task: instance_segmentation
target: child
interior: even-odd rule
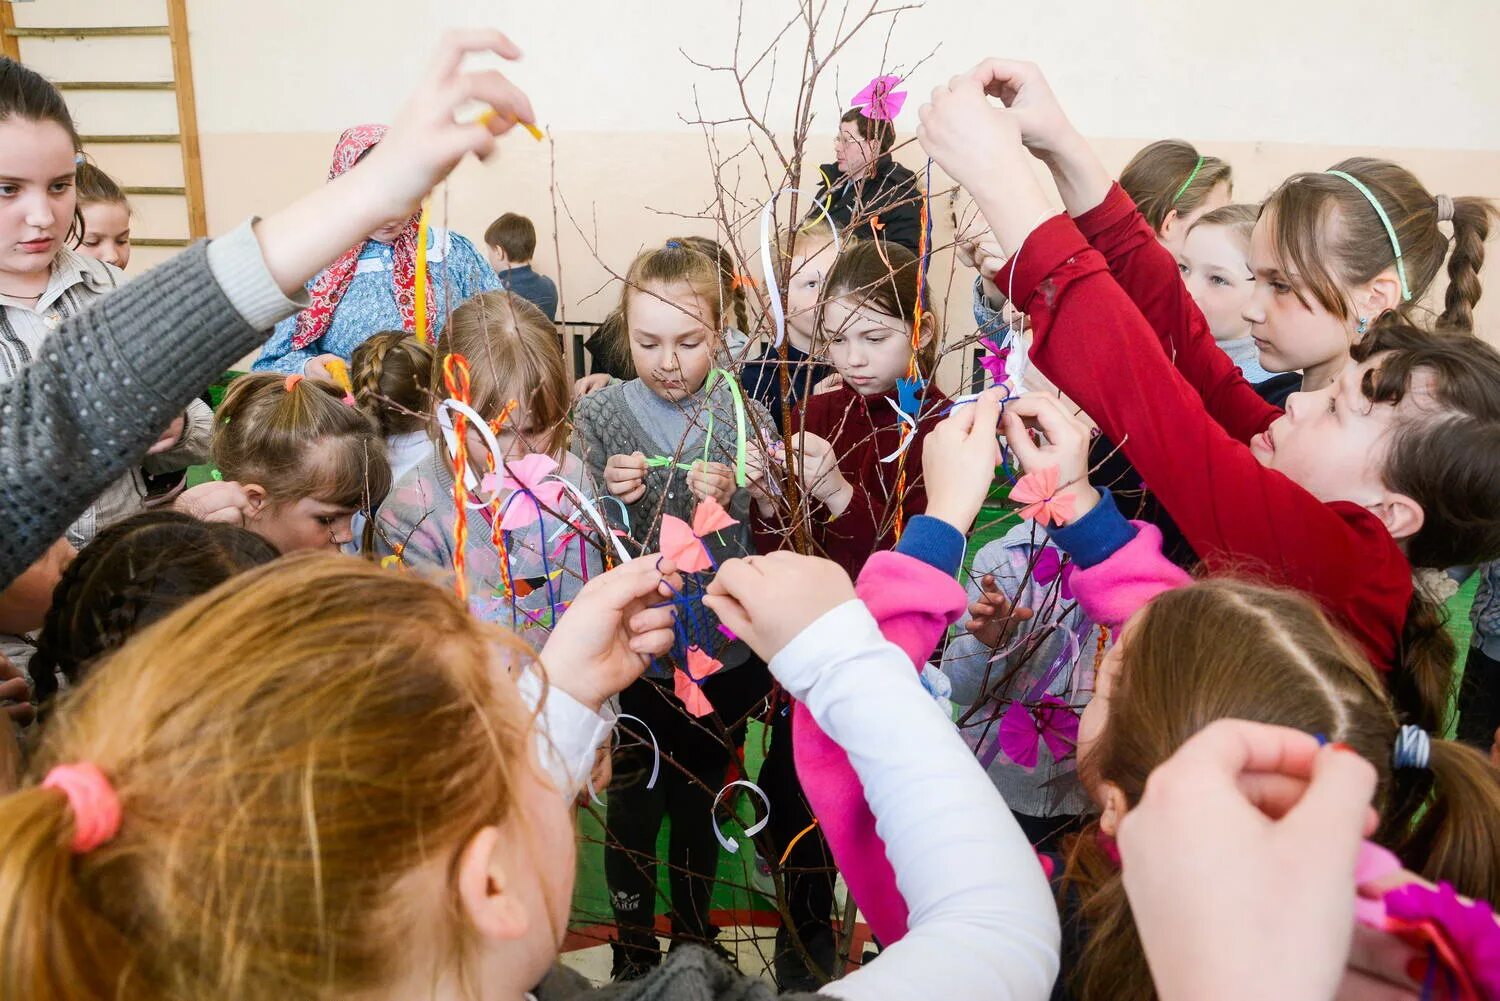
[[[576,867],[568,801],[607,726],[599,705],[670,639],[670,612],[655,608],[663,577],[644,559],[597,579],[579,598],[587,613],[568,617],[542,657],[550,685],[540,721],[551,743],[580,751],[543,769],[534,714],[505,668],[524,677],[525,649],[471,616],[451,595],[418,579],[331,557],[306,555],[253,572],[194,601],[121,650],[77,692],[44,738],[37,771],[52,779],[0,801],[0,946],[4,996],[103,998],[150,996],[348,999],[425,993],[480,982],[497,997],[594,997],[578,976],[555,969]],[[818,709],[864,776],[872,807],[888,827],[890,855],[912,889],[920,932],[841,984],[839,994],[854,1001],[927,995],[970,1001],[1003,993],[1020,1001],[1045,999],[1056,970],[1056,921],[1041,877],[998,799],[899,655],[883,642],[844,576],[826,563],[784,554],[768,566],[733,564],[728,596],[789,689]],[[700,950],[684,948],[645,984],[607,992],[619,1001],[687,995],[720,1001],[771,993]],[[904,718],[894,734],[867,725],[893,712]],[[235,670],[203,671],[218,660]]]
[[[752,399],[738,415],[735,388],[722,376],[707,384],[722,350],[721,277],[714,261],[678,238],[639,255],[628,270],[620,308],[638,377],[585,396],[574,405],[576,444],[591,472],[628,511],[631,541],[646,553],[659,547],[661,517],[668,514],[691,524],[697,504],[713,497],[738,523],[702,539],[715,565],[750,551],[747,528],[750,491],[738,485],[735,466],[741,433],[751,462],[763,469],[756,429],[770,427],[770,416]],[[646,974],[659,960],[653,926],[656,879],[655,844],[663,815],[672,815],[672,935],[675,940],[709,942],[716,932],[708,922],[709,893],[719,851],[709,821],[714,793],[722,786],[732,746],[743,739],[745,719],[770,689],[764,669],[745,644],[720,634],[716,617],[696,607],[703,575],[685,578],[683,634],[670,659],[656,660],[645,677],[621,693],[620,710],[646,721],[662,754],[683,767],[663,769],[654,789],[646,789],[652,754],[633,744],[616,753],[609,802],[606,872],[620,934],[612,976],[629,980]],[[699,686],[713,710],[701,720],[691,717],[674,692],[674,670],[686,669],[688,646],[698,646],[723,665]]]
[[[855,575],[873,552],[891,546],[898,522],[925,510],[925,491],[922,480],[922,439],[947,408],[947,398],[930,383],[917,396],[916,429],[908,429],[898,413],[898,381],[904,379],[914,363],[919,377],[931,378],[936,362],[936,318],[929,308],[921,318],[915,349],[912,340],[918,303],[917,257],[903,247],[861,242],[845,248],[829,274],[818,324],[828,355],[845,385],[807,400],[795,440],[802,487],[819,506],[813,518],[813,539],[828,556]],[[885,462],[904,445],[904,454]],[[922,301],[932,302],[923,287]]]
[[[1055,106],[1034,66],[991,60],[934,104],[928,148],[978,199],[1003,246],[1026,246],[1017,273],[1000,273],[1034,322],[1033,361],[1124,450],[1209,568],[1250,564],[1262,568],[1267,580],[1314,594],[1390,677],[1401,708],[1429,730],[1442,729],[1454,650],[1432,603],[1412,586],[1412,566],[1438,568],[1500,556],[1500,483],[1490,459],[1500,453],[1500,354],[1472,337],[1434,336],[1393,319],[1371,331],[1334,385],[1291,397],[1285,416],[1263,402],[1215,346],[1164,250],[1058,110],[1024,119],[1043,133],[1026,139],[1059,154],[1050,160],[1066,202],[1106,254],[1092,250],[1070,218],[1053,218],[1031,231],[1050,212],[1021,145],[1017,120],[991,110],[981,92],[1002,78],[1027,88],[1032,100]],[[1307,210],[1278,209],[1274,216],[1310,246],[1321,246],[1338,226],[1322,200]],[[960,150],[955,129],[1013,130],[1002,141],[1004,163],[979,165]],[[1363,291],[1373,302],[1398,303],[1395,247]],[[1290,274],[1317,276],[1307,268],[1255,260],[1258,286],[1263,274],[1295,310]],[[1417,283],[1429,280],[1441,262],[1440,247],[1422,242],[1409,270]],[[1477,290],[1472,257],[1452,263],[1465,280],[1453,293],[1449,311],[1462,310]],[[1411,232],[1436,231],[1439,205],[1402,221]],[[1375,207],[1352,185],[1352,189],[1364,214],[1376,218]],[[1110,268],[1131,289],[1146,318],[1110,275]],[[1484,203],[1465,201],[1465,212],[1485,216]],[[1121,386],[1151,386],[1151,393],[1124,392]],[[1088,350],[1069,342],[1088,331]],[[1256,227],[1255,254],[1267,217]]]
[[[549,321],[555,321],[558,297],[555,283],[549,278],[535,272],[531,266],[537,242],[537,234],[533,223],[528,217],[514,213],[505,213],[494,220],[486,230],[484,239],[488,249],[488,260],[498,276],[501,288],[527,299],[541,310]]]
[[[6,203],[13,209],[0,224],[0,244],[10,249],[0,253],[0,382],[18,378],[27,366],[43,355],[43,346],[64,320],[78,314],[116,288],[123,279],[118,269],[70,248],[82,235],[76,183],[81,143],[67,107],[58,91],[33,70],[8,60],[0,65],[0,176],[5,177]],[[206,458],[212,418],[207,405],[196,401],[173,417],[163,419],[157,440],[130,470],[96,493],[92,504],[72,523],[67,535],[75,548],[86,544],[100,528],[142,510],[149,496],[146,475],[180,472]]]
[[[983,764],[1033,845],[1051,851],[1087,805],[1086,793],[1077,781],[1072,747],[1056,758],[1050,743],[1041,739],[1019,751],[1021,763],[1005,752],[999,732],[1010,704],[1020,701],[1030,714],[1046,710],[1043,699],[1074,710],[1086,705],[1093,689],[1092,666],[1101,630],[1078,609],[1069,583],[1073,570],[1036,522],[1027,518],[981,549],[974,557],[968,590],[968,618],[942,653],[941,668],[952,684],[952,701],[971,710],[960,715],[960,731]]]
[[[1252,336],[1252,326],[1244,315],[1255,293],[1255,279],[1249,267],[1251,235],[1260,211],[1259,206],[1244,204],[1224,205],[1204,214],[1190,225],[1177,258],[1180,272],[1194,302],[1203,314],[1213,337],[1250,383],[1259,384],[1274,377],[1260,366],[1256,340]]]
[[[433,403],[432,380],[435,355],[431,346],[402,331],[390,331],[374,335],[353,351],[350,375],[356,404],[376,425],[386,444],[393,483],[397,482],[434,447],[429,432]]]
[[[352,519],[356,512],[373,510],[389,491],[391,475],[385,447],[369,418],[343,399],[343,391],[330,383],[271,373],[251,373],[232,382],[217,412],[213,452],[215,466],[224,480],[238,484],[245,497],[244,525],[285,553],[306,549],[337,549],[353,540]],[[201,491],[212,483],[193,488]]]
[[[1334,383],[1346,364],[1350,347],[1357,346],[1380,316],[1390,311],[1410,317],[1447,259],[1449,283],[1438,327],[1467,334],[1473,330],[1472,307],[1481,293],[1477,274],[1495,210],[1485,199],[1434,196],[1408,171],[1392,162],[1359,157],[1341,162],[1326,172],[1293,175],[1266,200],[1252,238],[1251,262],[1257,289],[1247,314],[1266,369],[1277,372],[1302,371],[1299,389],[1313,392]],[[1328,223],[1314,231],[1308,220],[1336,218],[1341,230]],[[1439,228],[1444,221],[1452,224],[1452,241]],[[1382,215],[1393,224],[1388,233]]]
[[[60,681],[72,687],[80,683],[97,659],[124,644],[133,635],[226,580],[276,558],[278,551],[259,535],[229,525],[208,523],[173,511],[153,511],[136,515],[101,532],[66,568],[56,588],[29,667],[35,698],[43,706],[57,692]]]
[[[834,264],[836,253],[833,231],[824,223],[800,226],[792,236],[790,278],[785,294],[785,362],[782,361],[782,348],[768,344],[757,359],[746,361],[740,373],[745,390],[766,407],[779,431],[784,428],[788,413],[800,412],[804,401],[816,392],[816,387],[833,372],[829,365],[813,356],[824,280]],[[783,403],[782,371],[786,372],[789,394]]]
[[[78,248],[80,253],[123,270],[127,268],[131,253],[130,233],[132,212],[128,201],[114,179],[86,159],[78,165],[76,174],[77,204],[84,223]]]
[[[483,437],[471,427],[467,433],[468,493],[463,562],[472,609],[482,617],[509,627],[538,648],[584,582],[604,569],[600,547],[609,545],[584,519],[574,498],[546,488],[547,464],[588,498],[598,494],[581,461],[569,452],[569,387],[566,368],[555,326],[530,302],[502,291],[475,296],[454,312],[442,350],[467,359],[471,408],[492,425],[503,455],[492,458]],[[445,439],[429,440],[419,459],[395,485],[376,517],[375,553],[424,572],[447,576],[458,570],[453,458]],[[441,353],[435,360],[433,384],[440,399],[447,398]],[[499,505],[477,506],[493,497]]]
[[[281,322],[253,365],[253,369],[326,378],[328,359],[350,360],[354,348],[375,332],[394,329],[415,330],[415,271],[420,217],[412,213],[384,221],[308,284],[309,307]],[[500,287],[494,271],[464,236],[435,226],[428,229],[426,261],[428,270],[427,307],[431,331],[439,332],[447,316],[446,303],[457,305],[476,293]],[[336,145],[327,178],[331,183],[377,149],[390,130],[386,125],[368,124],[346,129]]]
[[[1194,223],[1204,215],[1231,203],[1233,185],[1231,165],[1217,157],[1201,155],[1190,143],[1170,138],[1151,143],[1133,156],[1120,174],[1120,184],[1152,228],[1160,242],[1175,255],[1181,252],[1185,238]]]

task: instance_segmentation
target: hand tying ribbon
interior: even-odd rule
[[[730,391],[736,422],[736,440],[735,473],[736,485],[742,489],[748,482],[747,468],[748,456],[747,421],[742,389],[733,375],[723,368],[713,368],[709,373],[704,385],[704,396],[707,415],[702,461],[710,461],[711,447],[713,442],[714,416],[712,404],[712,391],[721,378]],[[692,469],[692,464],[679,461],[674,457],[664,456],[655,456],[646,458],[647,468],[674,468],[686,471]]]

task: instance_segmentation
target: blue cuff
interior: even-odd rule
[[[1139,531],[1120,512],[1109,490],[1100,487],[1100,502],[1074,524],[1046,530],[1055,544],[1070,555],[1075,565],[1082,569],[1096,566],[1134,539]]]
[[[941,519],[924,515],[916,515],[910,519],[894,551],[921,561],[951,577],[956,577],[964,558],[966,541],[965,536],[958,530]]]

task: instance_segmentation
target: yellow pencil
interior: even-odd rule
[[[516,122],[527,130],[537,142],[544,141],[545,135],[541,129],[532,122]],[[498,113],[492,108],[483,112],[476,120],[480,124],[486,124]]]

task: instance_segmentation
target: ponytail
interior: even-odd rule
[[[1071,995],[1081,1001],[1156,1001],[1155,988],[1123,882],[1118,859],[1111,858],[1100,843],[1101,833],[1097,819],[1070,840],[1058,904],[1064,922],[1075,921],[1079,927],[1063,927],[1063,974]],[[1069,955],[1070,945],[1078,942],[1078,955]],[[1082,906],[1072,907],[1069,898],[1077,896]]]
[[[1410,816],[1414,818],[1396,852],[1409,866],[1429,880],[1450,882],[1460,894],[1488,900],[1500,899],[1500,774],[1478,750],[1454,741],[1431,740],[1429,763],[1426,770],[1399,770],[1396,775],[1418,777],[1421,783]]]
[[[1458,647],[1446,627],[1446,611],[1423,593],[1420,588],[1414,588],[1402,634],[1399,661],[1389,680],[1395,708],[1401,721],[1411,723],[1430,733],[1444,733],[1448,730],[1454,666]]]
[[[1445,297],[1445,306],[1437,321],[1438,326],[1456,332],[1473,333],[1473,309],[1482,294],[1478,274],[1484,262],[1485,246],[1496,211],[1488,200],[1474,197],[1461,197],[1451,200],[1453,236],[1447,267],[1449,282]]]
[[[387,438],[420,430],[427,425],[431,406],[431,394],[428,387],[435,368],[433,349],[404,331],[388,331],[373,335],[354,349],[351,359],[351,379],[356,406],[376,424],[382,437]]]
[[[0,998],[124,999],[133,996],[122,982],[131,959],[127,937],[90,907],[81,885],[99,864],[95,859],[75,858],[70,848],[73,825],[66,796],[56,789],[33,787],[0,799]]]

